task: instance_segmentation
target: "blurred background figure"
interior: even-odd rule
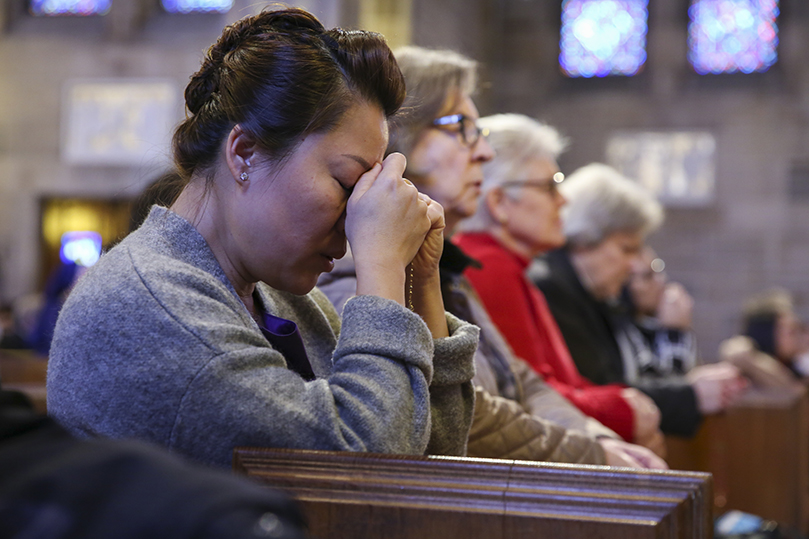
[[[750,296],[745,302],[742,311],[741,334],[726,340],[720,346],[720,356],[735,365],[758,386],[789,388],[798,380],[809,376],[805,327],[795,312],[791,293],[783,288],[775,287]]]
[[[637,263],[632,268],[629,280],[622,295],[622,300],[631,318],[644,340],[645,346],[654,353],[643,356],[647,363],[637,365],[638,375],[643,376],[649,374],[660,376],[672,374],[683,375],[696,366],[697,356],[696,340],[692,328],[693,300],[684,287],[679,283],[669,281],[665,269],[665,264],[650,246],[643,246]]]
[[[627,383],[651,397],[661,412],[661,428],[664,433],[690,436],[695,433],[704,415],[722,411],[748,384],[736,368],[728,364],[699,366],[691,369],[684,378],[677,376],[644,377],[639,373],[647,367],[661,362],[626,312],[620,308],[619,297],[634,268],[643,272],[641,254],[646,238],[662,224],[664,216],[662,207],[651,194],[607,165],[594,163],[575,171],[559,189],[568,202],[563,216],[566,245],[548,254],[531,269],[531,277],[545,295],[575,362],[582,374],[595,384]],[[670,297],[681,305],[671,313],[676,325],[684,325],[689,317],[688,300],[675,290]]]
[[[776,359],[785,365],[797,375],[802,377],[809,373],[802,373],[795,370],[793,363],[795,359],[801,351],[802,343],[802,323],[794,311],[792,295],[785,289],[775,288],[763,292],[748,299],[744,307],[743,318],[743,334],[752,339],[758,349]]]
[[[443,301],[448,311],[479,326],[481,332],[475,358],[476,403],[468,447],[468,456],[642,467],[665,467],[665,463],[647,449],[626,443],[613,431],[592,417],[586,416],[543,380],[525,361],[514,354],[463,274],[466,268],[480,266],[449,239],[458,224],[478,211],[485,164],[493,160],[494,154],[471,97],[476,89],[477,67],[476,62],[453,51],[411,47],[395,50],[409,92],[403,107],[409,112],[394,123],[388,151],[399,151],[408,156],[406,175],[420,191],[425,192],[445,208],[446,223],[444,244],[439,266]],[[357,292],[354,262],[349,254],[337,263],[333,271],[320,277],[319,286],[340,310],[345,301]],[[520,140],[520,149],[536,147],[537,142],[529,130]]]
[[[0,349],[22,349],[27,347],[24,339],[20,332],[19,324],[12,305],[3,303],[0,307]]]
[[[460,233],[452,239],[457,245],[480,263],[480,267],[468,267],[465,272],[496,325],[516,354],[523,359],[553,387],[585,413],[594,417],[627,440],[664,454],[664,446],[658,426],[661,415],[653,402],[639,391],[616,383],[598,387],[583,377],[577,369],[542,293],[526,278],[525,271],[532,258],[565,243],[559,212],[566,202],[557,189],[563,178],[556,160],[566,146],[566,141],[555,128],[522,115],[501,114],[483,118],[480,124],[490,132],[490,141],[496,152],[495,158],[485,165],[482,200],[474,215],[460,224]]]
[[[26,337],[26,346],[32,349],[41,355],[45,355],[49,353],[57,318],[68,295],[79,278],[87,268],[80,264],[73,261],[61,261],[47,281],[43,294],[43,303],[36,317],[36,321],[32,332]]]

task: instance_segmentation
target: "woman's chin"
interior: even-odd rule
[[[540,250],[542,253],[558,249],[564,246],[566,239],[564,236],[559,235],[554,237],[545,239],[542,243],[542,246]]]
[[[299,276],[295,279],[276,284],[267,282],[268,285],[278,290],[300,296],[308,294],[311,290],[315,288],[320,273],[316,274],[304,276]]]

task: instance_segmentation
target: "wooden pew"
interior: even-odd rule
[[[793,390],[775,389],[753,389],[723,414],[707,417],[693,439],[667,437],[668,456],[667,460],[673,469],[705,471],[712,473],[714,478],[715,511],[717,515],[733,509],[749,512],[778,522],[805,534],[809,533],[809,401],[805,387],[797,387]]]
[[[274,449],[238,448],[234,452],[234,470],[264,483],[287,490],[303,504],[313,537],[336,539],[364,537],[384,537],[388,539],[447,539],[481,537],[488,539],[523,538],[651,539],[712,537],[712,479],[708,473],[652,471],[596,466],[580,466],[505,460],[441,457],[430,457]]]
[[[0,385],[3,389],[20,391],[28,396],[32,401],[37,412],[46,413],[46,390],[47,358],[26,350],[6,350],[0,349]]]

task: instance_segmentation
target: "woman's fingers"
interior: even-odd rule
[[[402,177],[406,164],[403,154],[393,153],[384,160],[380,168],[375,167],[361,178],[348,201],[346,220],[346,234],[356,258],[370,257],[375,260],[379,259],[387,266],[405,265],[413,260],[429,232],[437,227],[443,228],[443,214],[438,205],[421,196],[413,183]]]

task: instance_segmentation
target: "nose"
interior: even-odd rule
[[[344,209],[341,215],[336,224],[336,228],[338,232],[344,236],[345,234],[345,225],[346,219],[347,213],[346,215],[346,210]]]
[[[476,142],[473,148],[472,159],[477,162],[483,163],[491,160],[495,157],[495,152],[488,140],[486,136],[481,135]]]

